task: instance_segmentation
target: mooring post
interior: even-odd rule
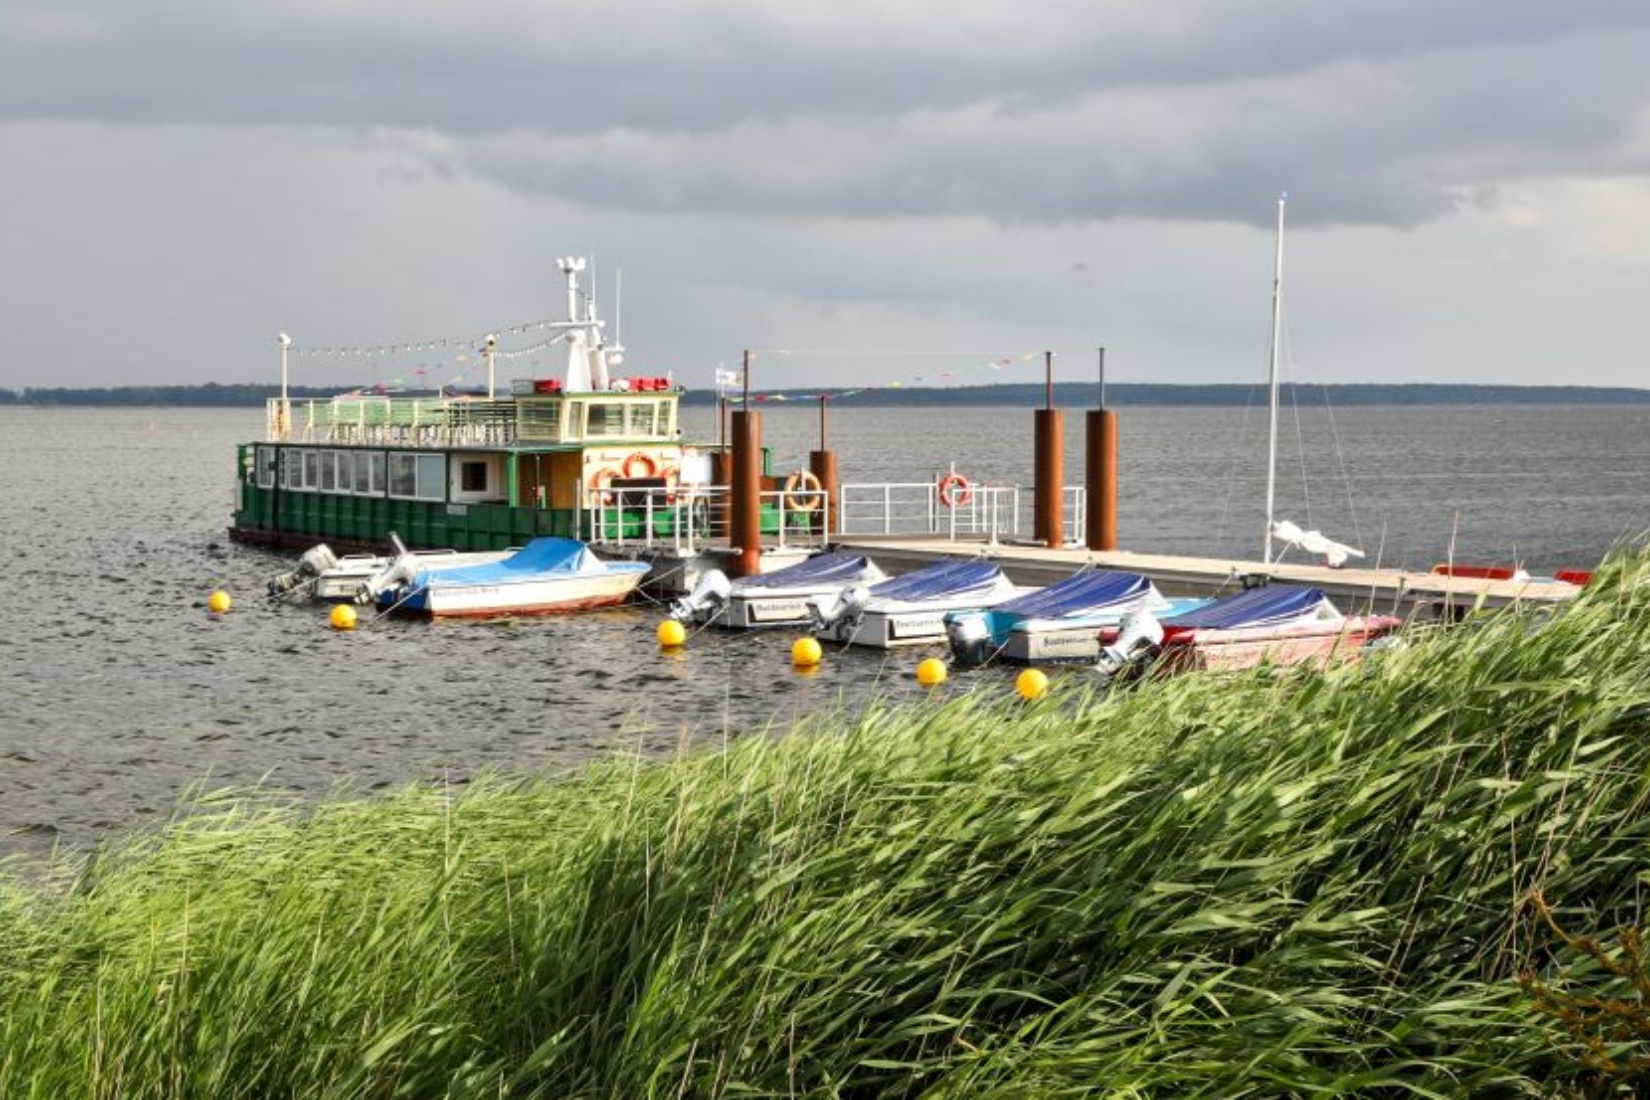
[[[744,357],[744,406],[732,416],[732,469],[731,476],[732,520],[730,542],[739,551],[733,572],[735,576],[749,576],[760,572],[760,543],[761,438],[760,414],[749,410],[750,372],[750,352],[746,351]]]
[[[829,536],[841,530],[839,513],[840,503],[840,490],[837,457],[827,444],[827,413],[828,395],[822,393],[819,398],[820,406],[820,438],[819,449],[809,453],[809,468],[819,482],[826,499],[825,507],[821,510],[825,515],[817,522],[822,525],[817,528],[829,541]]]
[[[1085,448],[1085,543],[1090,550],[1116,551],[1116,489],[1118,438],[1118,415],[1105,407],[1104,347],[1099,351],[1099,396],[1098,407],[1088,412],[1086,419]]]
[[[1064,521],[1063,500],[1063,413],[1054,407],[1052,371],[1053,354],[1045,351],[1045,407],[1034,411],[1034,537],[1050,548],[1060,548],[1063,544]]]

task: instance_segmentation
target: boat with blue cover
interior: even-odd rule
[[[810,603],[838,594],[850,586],[876,584],[886,576],[869,556],[843,551],[827,551],[782,568],[729,581],[720,570],[705,571],[692,593],[672,605],[670,617],[679,621],[703,624],[713,623],[735,629],[746,629],[806,625],[811,622]]]
[[[950,612],[991,607],[1030,590],[1014,586],[996,564],[983,560],[944,560],[870,586],[851,586],[837,596],[814,602],[814,631],[821,636],[847,643],[883,648],[945,641],[945,616]]]
[[[636,589],[650,568],[646,562],[604,561],[579,540],[557,537],[536,538],[515,553],[493,563],[445,567],[413,561],[402,576],[375,578],[369,589],[382,607],[404,613],[434,617],[479,617],[573,612],[620,604]]]
[[[1132,572],[1090,569],[992,607],[951,612],[945,616],[947,638],[956,664],[978,666],[996,658],[1024,664],[1095,660],[1099,656],[1103,632],[1116,629],[1125,614],[1144,609],[1160,616],[1175,615],[1209,603],[1208,598],[1166,598],[1147,578]]]
[[[1101,667],[1120,667],[1141,652],[1154,654],[1163,670],[1248,668],[1266,662],[1277,666],[1304,663],[1323,665],[1339,659],[1356,659],[1370,643],[1395,633],[1403,621],[1390,615],[1345,616],[1319,588],[1294,585],[1267,585],[1224,597],[1192,611],[1157,620],[1147,611],[1128,616],[1115,643],[1103,651]]]

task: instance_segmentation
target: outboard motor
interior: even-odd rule
[[[272,579],[268,586],[269,596],[273,598],[282,597],[305,582],[318,577],[321,573],[338,565],[338,559],[326,544],[318,544],[301,554],[295,568]]]
[[[822,633],[831,632],[839,639],[845,639],[857,631],[866,606],[870,599],[869,587],[862,585],[854,585],[826,598],[809,599],[808,604],[815,632]]]
[[[731,583],[723,571],[712,569],[704,572],[690,594],[672,603],[669,613],[671,619],[682,622],[709,622],[718,616],[726,607],[731,597]]]
[[[985,616],[977,613],[963,612],[946,618],[946,633],[954,661],[958,666],[971,667],[985,664],[990,656],[990,633]]]
[[[1142,609],[1127,614],[1121,619],[1119,633],[1112,645],[1102,647],[1098,662],[1098,670],[1107,679],[1114,677],[1131,665],[1154,652],[1164,639],[1164,631],[1159,621],[1149,611]]]
[[[389,564],[362,583],[354,598],[356,604],[365,605],[377,602],[383,594],[410,582],[420,570],[420,562],[412,554],[404,551],[396,556]]]

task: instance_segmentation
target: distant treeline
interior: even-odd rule
[[[1650,405],[1650,390],[1619,387],[1476,385],[1461,384],[1348,384],[1318,385],[1291,383],[1283,385],[1281,399],[1292,404],[1328,404],[1334,406],[1402,405]],[[167,406],[258,407],[280,393],[276,386],[207,384],[192,386],[145,386],[74,389],[52,388],[0,389],[0,403],[39,406]],[[758,404],[815,401],[822,395],[863,407],[934,406],[1041,406],[1047,393],[1040,383],[945,388],[805,389],[770,390],[751,395]],[[1246,406],[1254,403],[1264,391],[1263,385],[1235,384],[1184,385],[1151,383],[1120,383],[1106,386],[1105,403],[1109,406]],[[1097,384],[1064,382],[1054,385],[1054,403],[1067,408],[1092,407],[1099,403]],[[340,391],[327,387],[292,387],[288,394],[294,399],[327,398]],[[682,403],[699,407],[715,403],[713,390],[688,391]]]
[[[1650,405],[1650,390],[1615,387],[1470,385],[1462,384],[1344,384],[1324,385],[1288,383],[1280,386],[1280,400],[1288,404],[1345,406],[1428,405]],[[1043,384],[1003,384],[987,386],[946,388],[898,388],[770,391],[751,395],[754,403],[817,401],[822,394],[855,406],[1043,406],[1048,394]],[[1224,384],[1190,385],[1147,383],[1120,383],[1106,386],[1103,403],[1108,406],[1246,406],[1265,399],[1265,384]],[[1100,405],[1098,385],[1091,383],[1055,383],[1054,404],[1071,409]],[[687,394],[683,404],[714,404],[714,393],[704,391]]]
[[[35,406],[168,406],[191,407],[262,407],[269,398],[279,397],[279,386],[242,384],[226,385],[212,383],[203,385],[145,386],[72,389],[68,388],[29,388],[19,391],[0,389],[0,404],[15,404]],[[291,399],[327,398],[338,392],[338,388],[290,387],[288,392]]]

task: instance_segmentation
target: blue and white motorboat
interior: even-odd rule
[[[866,555],[834,551],[815,555],[794,564],[770,572],[744,577],[730,582],[720,570],[706,570],[690,594],[672,605],[670,618],[700,624],[714,623],[734,629],[807,626],[811,621],[810,601],[831,597],[854,585],[871,585],[884,579],[885,573]]]
[[[378,604],[388,610],[433,617],[478,617],[572,612],[620,604],[636,589],[651,567],[646,562],[604,561],[579,540],[545,536],[497,562],[452,567],[404,562],[401,571],[407,575],[387,585],[375,580]]]
[[[1094,570],[1082,572],[992,607],[951,612],[945,616],[946,633],[955,663],[966,666],[981,665],[995,658],[1025,664],[1096,660],[1100,654],[1102,634],[1115,629],[1126,614],[1145,609],[1161,616],[1180,614],[1210,601],[1200,598],[1167,598],[1143,575],[1120,571]]]
[[[1029,590],[1014,586],[996,564],[981,560],[947,560],[868,586],[851,586],[835,597],[813,601],[815,634],[842,642],[881,648],[941,642],[945,641],[945,616],[951,612],[995,606]]]

